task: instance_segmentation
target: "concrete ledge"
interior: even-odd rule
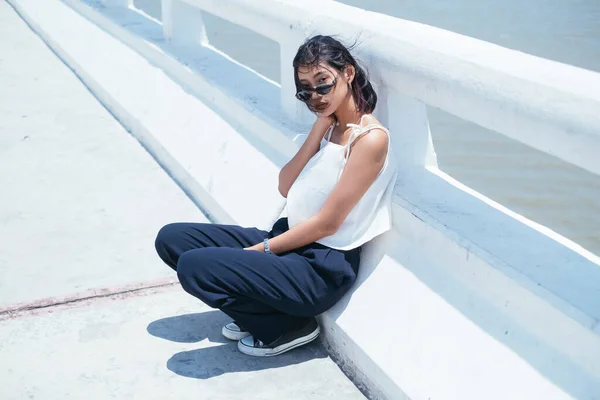
[[[551,230],[512,211],[462,184],[436,168],[430,168],[415,176],[401,180],[396,192],[395,202],[427,223],[464,248],[465,260],[474,255],[525,287],[586,328],[600,334],[598,327],[600,313],[600,258],[570,240]]]
[[[598,310],[598,260],[561,238],[527,223],[466,191],[436,170],[421,170],[417,176],[401,176],[396,192],[395,229],[366,246],[359,279],[352,293],[321,317],[326,339],[342,366],[348,365],[358,381],[364,383],[373,397],[428,399],[500,399],[565,398],[597,399],[600,382],[600,340],[597,332]],[[220,113],[239,98],[227,91],[210,91],[210,85],[196,86],[214,72],[213,58],[199,76],[159,49],[144,55],[184,84],[195,96],[187,94],[169,77],[115,39],[91,25],[63,5],[51,1],[41,4],[32,0],[10,0],[95,93],[148,148],[213,217],[213,221],[268,226],[284,204],[275,191],[278,167],[292,149],[293,130],[281,126],[278,117],[250,112],[244,99],[237,115]],[[143,54],[153,45],[83,4],[66,0],[96,23]],[[257,138],[258,124],[251,123],[247,131],[240,125],[253,113],[271,126],[268,143]],[[273,143],[286,143],[281,151],[273,151]],[[238,166],[226,165],[229,158],[242,161]],[[197,99],[206,97],[211,109]],[[551,251],[530,249],[543,245]],[[543,269],[531,268],[542,260]],[[213,129],[201,131],[201,127],[210,125]]]
[[[425,171],[419,176],[401,178],[396,189],[395,230],[377,239],[365,248],[359,279],[353,292],[322,316],[330,350],[341,362],[362,371],[357,377],[368,387],[377,389],[387,398],[507,399],[558,398],[596,399],[600,385],[600,337],[595,330],[598,295],[598,265],[586,257],[586,251],[577,252],[524,223],[523,217],[516,219],[493,206],[493,202],[475,197],[438,171]],[[548,274],[538,282],[534,273],[526,268],[529,264],[538,265]],[[564,270],[571,271],[571,278],[561,277]],[[562,287],[550,284],[562,279]],[[493,240],[500,237],[506,248]]]

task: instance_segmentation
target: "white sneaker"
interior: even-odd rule
[[[269,344],[264,344],[261,340],[257,339],[250,335],[242,339],[238,343],[238,349],[243,353],[254,356],[275,356],[306,344],[316,339],[319,335],[320,329],[316,319],[313,318],[303,327],[295,331],[289,332],[281,336]]]
[[[238,341],[250,335],[250,333],[245,331],[234,321],[229,323],[222,328],[222,335],[228,339]]]

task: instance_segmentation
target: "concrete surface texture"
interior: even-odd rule
[[[0,322],[1,396],[4,400],[31,398],[48,400],[71,399],[224,399],[359,399],[364,398],[331,360],[318,341],[277,357],[265,358],[250,357],[239,352],[235,343],[221,336],[221,327],[229,319],[218,310],[209,309],[176,287],[167,287],[156,293],[147,292],[138,297],[109,298],[81,304],[75,307],[25,316],[9,321]]]
[[[128,285],[172,277],[153,253],[153,243],[156,232],[167,222],[186,220],[203,221],[207,220],[143,148],[90,93],[73,74],[22,21],[7,3],[2,2],[0,54],[3,60],[0,64],[0,185],[2,192],[0,199],[0,294],[2,306],[49,297],[64,296],[89,289]]]
[[[0,4],[0,82],[0,234],[0,398],[5,399],[157,398],[252,399],[365,398],[332,361],[318,342],[276,358],[258,359],[238,353],[235,344],[220,336],[221,326],[229,320],[223,313],[208,308],[173,284],[174,273],[154,255],[153,240],[158,228],[171,221],[208,221],[195,206],[135,139],[126,131],[73,74],[31,30],[5,1]]]

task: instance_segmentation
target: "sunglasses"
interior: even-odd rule
[[[325,95],[331,92],[331,91],[337,82],[337,76],[331,84],[325,84],[317,86],[313,88],[309,88],[301,90],[296,93],[296,98],[303,102],[307,102],[311,100],[313,92],[315,92],[320,95]]]

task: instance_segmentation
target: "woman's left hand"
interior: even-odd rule
[[[243,249],[246,250],[255,251],[264,252],[264,244],[262,243],[260,243],[253,246],[245,248]]]

